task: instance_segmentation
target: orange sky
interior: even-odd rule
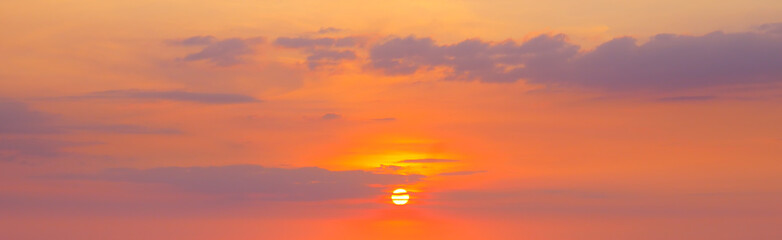
[[[769,0],[685,1],[385,1],[33,1],[0,2],[0,116],[0,239],[689,239],[780,239],[782,232],[774,223],[782,221],[782,87],[782,2]],[[402,187],[412,192],[408,206],[391,205],[391,190]]]

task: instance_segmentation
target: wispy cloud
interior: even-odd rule
[[[262,101],[251,96],[238,94],[224,93],[211,93],[193,92],[177,90],[166,91],[148,90],[140,90],[133,89],[129,90],[112,90],[88,93],[84,95],[67,97],[73,99],[129,99],[152,100],[164,100],[214,104],[227,104],[246,103],[258,102]]]
[[[438,174],[441,176],[462,176],[488,172],[484,170],[479,170],[477,171],[458,171],[442,173]]]
[[[716,96],[704,95],[700,95],[696,96],[683,96],[667,97],[655,99],[658,101],[665,102],[685,102],[702,101],[706,101],[718,99],[718,97]]]
[[[231,38],[220,40],[211,36],[194,36],[183,40],[175,41],[175,44],[186,46],[205,46],[199,51],[185,56],[182,60],[187,61],[192,61],[207,60],[219,66],[230,66],[239,64],[244,62],[243,56],[255,53],[253,46],[265,42],[265,39],[261,37],[249,38]]]
[[[404,160],[398,161],[398,163],[441,163],[458,162],[458,160],[446,159],[408,159]]]

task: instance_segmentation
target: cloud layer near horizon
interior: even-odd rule
[[[360,198],[372,197],[383,192],[383,186],[413,183],[422,180],[424,175],[413,175],[381,174],[358,170],[348,171],[332,171],[316,167],[294,168],[280,168],[264,167],[256,165],[230,165],[228,166],[196,167],[166,167],[146,169],[136,169],[126,168],[110,169],[97,173],[59,176],[68,179],[74,179],[125,182],[166,184],[185,191],[213,195],[224,195],[254,197],[267,200],[311,201],[317,201]]]
[[[166,91],[160,90],[146,90],[130,89],[128,90],[112,90],[88,93],[84,95],[68,97],[66,98],[79,99],[129,99],[152,100],[163,100],[189,102],[212,104],[227,104],[244,103],[258,102],[262,101],[251,96],[238,94],[226,93],[211,93],[193,92],[177,90],[172,90]]]

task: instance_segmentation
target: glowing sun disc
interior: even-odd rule
[[[392,201],[395,205],[403,205],[407,204],[410,198],[410,197],[406,190],[401,188],[393,191],[393,193],[391,197]]]

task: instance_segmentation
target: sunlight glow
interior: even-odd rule
[[[392,201],[395,205],[403,205],[407,204],[410,198],[410,197],[406,190],[401,188],[393,191],[393,193],[391,197]]]

